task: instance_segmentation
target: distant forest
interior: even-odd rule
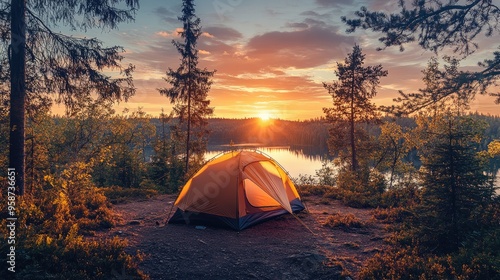
[[[300,148],[315,147],[318,152],[323,151],[327,151],[328,125],[322,120],[301,121],[271,120],[263,121],[257,118],[241,119],[225,119],[220,118],[216,119],[210,119],[208,127],[211,132],[209,138],[209,145],[221,145],[233,143],[236,144],[259,144],[265,146],[289,146],[294,149]]]
[[[302,121],[292,121],[279,119],[264,121],[258,118],[233,119],[221,118],[212,118],[208,120],[208,128],[210,132],[208,139],[209,148],[214,146],[223,145],[228,145],[232,142],[237,146],[243,144],[255,144],[261,146],[287,146],[294,150],[300,150],[307,155],[318,155],[323,156],[329,153],[327,144],[329,135],[328,132],[331,125],[327,123],[324,118],[318,118]],[[487,126],[480,145],[480,150],[486,150],[488,143],[495,139],[500,139],[500,116],[496,116],[473,113],[471,117],[485,122]],[[404,130],[412,129],[416,126],[415,119],[411,117],[402,117],[396,118],[388,117],[384,117],[381,122],[394,122],[401,126]],[[375,124],[368,124],[367,131],[373,136],[378,137],[380,133],[379,125]],[[160,118],[152,118],[150,122],[156,126],[157,137],[161,135],[162,127]],[[165,129],[166,133],[170,133],[168,125]]]
[[[313,147],[319,151],[328,151],[327,141],[329,136],[328,131],[331,125],[326,122],[323,118],[319,118],[303,121],[271,120],[264,122],[258,118],[237,119],[213,118],[208,120],[208,126],[210,133],[208,141],[209,145],[222,145],[231,143],[231,141],[236,144],[255,143],[267,146],[290,146],[291,149]],[[487,149],[487,144],[493,140],[500,138],[500,116],[496,116],[473,113],[471,117],[486,122],[487,126],[480,145],[481,149]],[[411,129],[416,126],[415,119],[411,117],[402,117],[398,118],[384,117],[381,122],[394,122],[401,126],[404,130]],[[380,132],[379,126],[375,124],[371,124],[368,128],[369,133],[374,136],[379,136]],[[160,123],[157,119],[153,123]]]

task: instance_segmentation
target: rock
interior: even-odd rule
[[[137,220],[133,220],[129,222],[129,225],[141,225],[141,221]]]

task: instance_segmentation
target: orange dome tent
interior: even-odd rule
[[[174,204],[178,209],[170,219],[168,223],[205,224],[225,225],[237,230],[241,230],[260,222],[279,215],[301,211],[304,207],[297,191],[292,181],[278,163],[264,154],[253,151],[233,151],[224,154],[210,161],[204,166],[186,183]]]

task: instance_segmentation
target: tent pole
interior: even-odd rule
[[[165,221],[165,227],[168,223],[169,218],[170,219],[172,211],[173,211],[174,206],[176,199],[177,201],[178,196],[179,195],[177,195],[175,200],[173,201],[169,212],[166,220]]]

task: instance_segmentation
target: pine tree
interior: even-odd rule
[[[378,118],[375,105],[369,100],[376,95],[376,88],[379,83],[379,78],[387,75],[387,71],[382,70],[382,65],[363,67],[365,56],[359,46],[355,45],[352,53],[349,54],[343,63],[337,63],[337,69],[335,73],[339,80],[329,84],[323,83],[324,87],[326,88],[333,99],[333,108],[323,108],[328,121],[335,126],[330,132],[331,142],[334,150],[341,150],[347,148],[350,154],[350,163],[352,172],[358,169],[358,160],[357,143],[363,136],[363,131],[361,127],[355,127],[361,123],[366,123],[374,121]]]
[[[85,31],[89,28],[116,28],[118,23],[133,20],[133,15],[138,5],[138,0],[113,1],[105,0],[84,1],[80,0],[69,1],[61,0],[12,0],[10,5],[5,1],[0,2],[0,41],[7,52],[1,52],[1,63],[5,62],[8,56],[10,72],[10,90],[10,166],[16,170],[18,191],[21,196],[24,192],[25,148],[25,114],[27,110],[36,110],[36,106],[50,106],[52,101],[41,95],[47,93],[56,95],[55,101],[66,104],[69,111],[79,102],[94,94],[100,98],[109,100],[126,99],[135,93],[131,75],[134,66],[122,67],[120,64],[122,47],[103,47],[99,40],[70,36],[53,31],[53,27],[62,24],[74,29]],[[121,72],[117,77],[110,77],[100,72],[105,69],[113,69]],[[125,9],[116,8],[121,2],[125,2]]]
[[[475,232],[481,230],[481,225],[486,221],[481,221],[481,214],[491,202],[493,194],[489,179],[484,172],[484,167],[477,155],[477,139],[481,132],[481,125],[474,121],[469,117],[448,114],[433,117],[432,123],[427,129],[428,134],[431,138],[427,145],[427,150],[422,158],[421,179],[422,188],[420,205],[415,209],[415,218],[412,225],[415,240],[425,249],[443,253],[456,252],[465,241]]]
[[[183,31],[179,32],[184,41],[183,43],[173,40],[172,42],[182,57],[180,66],[175,70],[168,68],[166,80],[172,87],[159,89],[160,94],[167,96],[174,105],[174,109],[175,114],[179,119],[179,124],[185,132],[185,172],[188,173],[190,155],[195,154],[202,155],[206,148],[207,139],[206,138],[208,134],[206,117],[213,114],[213,108],[209,107],[210,102],[207,98],[212,82],[211,79],[216,72],[198,68],[198,56],[197,41],[201,34],[200,19],[195,15],[194,0],[183,0],[182,16],[178,19],[183,22]]]
[[[172,114],[167,116],[162,110],[160,117],[161,127],[159,129],[153,144],[154,153],[149,168],[149,176],[151,179],[151,184],[159,187],[163,191],[170,193],[175,193],[182,184],[184,178],[183,169],[183,163],[176,154],[177,147],[179,144],[177,141],[178,138],[173,136],[176,132],[173,124],[172,123]]]
[[[356,12],[354,18],[342,17],[342,21],[346,23],[349,27],[347,31],[352,32],[359,28],[379,32],[384,35],[378,39],[387,47],[399,46],[401,51],[404,51],[404,45],[409,43],[416,42],[424,49],[437,53],[443,50],[450,49],[464,59],[474,53],[479,47],[479,38],[483,36],[495,38],[500,32],[500,7],[495,1],[487,0],[474,0],[454,1],[436,0],[429,1],[399,1],[399,11],[394,13],[386,13],[378,11],[370,11],[365,6]],[[434,92],[434,96],[417,96],[410,94],[402,94],[403,104],[394,108],[399,113],[410,113],[441,99],[451,95],[458,95],[460,99],[468,102],[474,99],[476,93],[483,94],[488,94],[496,97],[496,103],[500,103],[500,94],[495,90],[500,78],[500,51],[494,51],[490,58],[478,63],[480,70],[476,71],[458,69],[458,60],[450,60],[449,68],[442,71],[444,75],[439,91]]]
[[[9,167],[14,169],[16,176],[16,183],[17,187],[16,192],[20,195],[24,195],[25,175],[25,110],[26,88],[25,78],[26,32],[26,26],[25,17],[26,5],[25,0],[11,0],[11,43],[9,47],[10,77],[10,123],[9,152]]]

